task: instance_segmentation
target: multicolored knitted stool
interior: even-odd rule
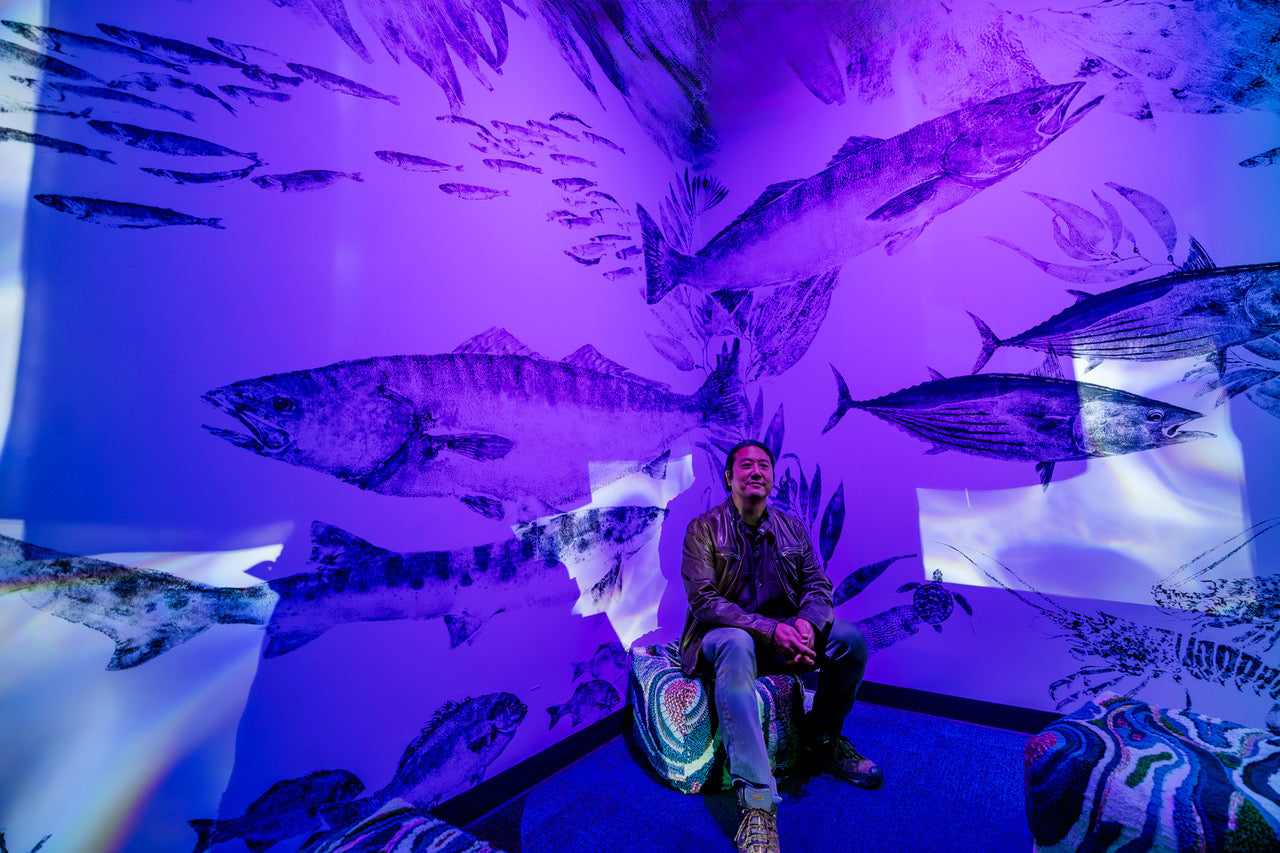
[[[684,793],[723,789],[730,785],[725,754],[715,720],[710,685],[701,680],[687,678],[680,669],[678,642],[657,646],[639,646],[632,649],[629,682],[629,700],[632,707],[635,739],[659,776]],[[766,746],[775,774],[782,775],[795,767],[798,757],[799,726],[803,715],[804,690],[799,677],[789,675],[765,675],[756,682]]]
[[[1280,738],[1269,731],[1247,727],[1189,711],[1155,709],[1138,700],[1112,696],[1086,705],[1053,723],[1029,741],[1024,750],[1028,822],[1039,853],[1174,851],[1251,851],[1280,850]]]

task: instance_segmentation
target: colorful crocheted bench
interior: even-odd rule
[[[635,739],[659,776],[683,793],[725,789],[730,785],[725,754],[714,718],[714,706],[709,683],[684,676],[679,664],[678,641],[663,645],[632,648],[628,691],[632,708]],[[762,724],[769,756],[776,775],[793,770],[798,757],[798,731],[803,714],[804,690],[799,677],[789,675],[765,675],[757,679]]]
[[[1174,851],[1280,851],[1280,736],[1189,711],[1156,709],[1138,700],[1112,696],[1086,705],[1053,723],[1029,740],[1024,750],[1028,822],[1039,853]]]

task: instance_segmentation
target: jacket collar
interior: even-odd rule
[[[734,525],[740,526],[743,532],[750,531],[750,527],[746,524],[731,497],[724,502],[723,509]],[[774,535],[773,514],[766,505],[765,512],[756,530],[760,534]]]

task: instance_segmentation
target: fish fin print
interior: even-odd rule
[[[927,368],[931,381],[936,381],[945,379],[945,376],[934,368],[930,366]]]
[[[669,247],[661,231],[641,205],[636,206],[642,229],[642,238],[645,258],[646,290],[646,304],[656,304],[679,283],[693,263],[693,259]]]
[[[544,358],[529,348],[508,331],[500,327],[494,326],[464,342],[453,350],[453,354],[515,355],[536,358]]]
[[[276,843],[275,839],[267,840],[258,840],[244,839],[247,848],[253,853],[262,853]]]
[[[952,448],[945,445],[935,444],[924,451],[925,455],[935,455],[946,452]]]
[[[1034,376],[1060,379],[1064,378],[1058,359],[1055,353],[1049,352],[1044,360],[1030,375]],[[1091,363],[1086,370],[1091,369],[1097,364]]]
[[[942,633],[942,626],[939,624],[932,624],[932,626],[937,633]]]
[[[1078,303],[1091,298],[1096,295],[1082,290],[1074,289],[1068,289],[1067,293],[1074,297],[1077,303]]]
[[[973,615],[973,608],[963,596],[955,592],[953,596],[957,604],[969,615]]]
[[[310,562],[321,565],[332,565],[336,563],[335,557],[354,551],[364,551],[376,547],[370,543],[340,528],[322,521],[316,520],[311,524],[310,532],[312,547]]]
[[[562,363],[609,375],[617,376],[659,388],[668,389],[665,384],[652,381],[638,376],[623,366],[604,356],[590,344],[586,344],[562,360]]]
[[[919,237],[926,227],[927,223],[923,223],[915,227],[906,231],[898,233],[887,240],[885,244],[886,253],[891,256],[907,247]]]
[[[652,462],[645,466],[642,470],[645,475],[653,479],[660,480],[665,479],[671,452],[667,450]]]
[[[590,591],[593,603],[599,607],[607,607],[621,590],[622,586],[622,558],[619,554],[614,567],[592,587]]]
[[[184,626],[172,624],[166,627],[166,632],[149,637],[141,635],[133,637],[111,637],[116,640],[115,650],[106,668],[113,671],[131,668],[142,664],[203,632],[209,625]],[[86,626],[103,630],[95,625]]]
[[[269,624],[266,641],[263,648],[262,657],[266,659],[278,657],[293,651],[322,636],[328,628],[323,627],[318,630],[303,630],[273,631]]]
[[[1055,461],[1044,461],[1036,464],[1036,469],[1040,476],[1041,485],[1044,490],[1047,490],[1054,470],[1055,465]]]
[[[831,430],[841,419],[847,411],[855,405],[851,397],[847,384],[838,370],[831,365],[837,384],[838,396],[837,408],[821,432],[824,434]]]
[[[754,218],[758,212],[797,185],[805,182],[803,178],[774,183],[764,189],[760,195],[735,221],[729,228],[738,222]]]
[[[471,642],[475,634],[484,625],[484,619],[466,616],[457,617],[447,614],[444,619],[450,638],[450,649],[455,648],[463,642]]]
[[[1180,269],[1187,271],[1201,271],[1213,269],[1215,265],[1209,257],[1201,244],[1193,237],[1189,237],[1190,249],[1188,257]]]
[[[192,853],[202,853],[213,844],[213,836],[216,825],[216,820],[212,819],[192,819],[187,822],[197,834],[197,841]]]
[[[471,509],[490,519],[501,520],[505,513],[501,502],[484,496],[468,495],[459,499]]]
[[[866,136],[850,136],[842,146],[827,164],[827,168],[867,148],[885,141],[881,138]]]
[[[503,458],[514,448],[515,442],[502,436],[486,434],[440,435],[433,438],[434,442],[452,451],[477,461],[488,461]]]
[[[546,709],[550,716],[550,721],[548,729],[552,729],[561,717],[566,711],[565,706],[553,706]]]
[[[1089,358],[1083,372],[1087,373],[1088,372],[1095,368],[1103,362],[1103,358]]]
[[[740,340],[735,337],[731,349],[718,355],[717,366],[693,397],[695,407],[703,413],[704,421],[710,424],[737,424],[746,413],[747,405],[738,371]]]
[[[994,353],[1003,343],[981,319],[971,312],[966,312],[974,322],[982,339],[981,350],[971,373],[977,374],[986,364]]]
[[[941,178],[934,178],[910,188],[894,197],[866,217],[870,220],[892,220],[906,215],[933,197],[937,191],[937,185]]]

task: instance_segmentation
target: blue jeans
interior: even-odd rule
[[[730,627],[711,629],[702,640],[701,657],[714,673],[714,699],[721,738],[728,757],[729,772],[744,807],[771,808],[777,800],[777,789],[765,744],[755,683],[758,674],[785,670],[785,663],[772,647],[757,644],[746,630]],[[817,644],[821,650],[817,657],[819,680],[812,711],[806,716],[803,737],[838,736],[851,709],[864,674],[868,653],[865,637],[855,624],[837,618],[825,638],[820,636]]]

